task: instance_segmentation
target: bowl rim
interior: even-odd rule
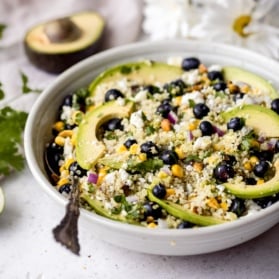
[[[51,85],[44,90],[37,99],[32,107],[27,120],[24,133],[24,147],[26,160],[30,170],[36,180],[46,193],[59,203],[65,206],[68,201],[65,197],[60,194],[53,187],[49,181],[44,175],[36,163],[35,154],[32,145],[32,135],[35,131],[33,124],[39,111],[41,106],[49,94],[57,88],[59,84],[68,80],[78,72],[82,73],[84,69],[92,67],[95,60],[100,60],[107,57],[112,57],[116,56],[120,53],[154,47],[160,49],[161,44],[172,46],[179,44],[192,46],[193,48],[203,43],[202,41],[172,40],[173,41],[140,42],[119,46],[103,51],[81,61],[71,67],[58,76]],[[153,236],[175,237],[196,236],[214,234],[221,231],[229,231],[258,222],[259,219],[265,219],[272,212],[279,210],[279,202],[257,212],[240,218],[234,221],[221,224],[204,227],[200,227],[190,230],[179,230],[164,228],[158,228],[151,230],[144,227],[128,224],[121,222],[112,220],[85,209],[81,208],[81,216],[84,216],[86,219],[115,230],[146,236],[155,235]],[[279,72],[279,65],[276,61],[262,55],[243,48],[219,43],[206,42],[208,47],[215,50],[214,53],[218,52],[218,50],[235,53],[239,52],[245,56],[252,56],[257,60],[261,60],[270,68],[275,69]]]

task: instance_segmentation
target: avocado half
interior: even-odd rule
[[[104,96],[106,92],[108,84],[113,84],[115,86],[114,82],[124,79],[133,81],[142,86],[147,85],[155,84],[157,82],[162,83],[166,83],[174,80],[178,78],[183,74],[183,70],[179,67],[160,62],[156,62],[148,60],[143,60],[145,61],[134,62],[118,65],[107,70],[98,75],[91,83],[89,86],[90,96]],[[103,98],[96,98],[101,100]]]
[[[278,93],[276,89],[272,86],[272,84],[263,78],[251,72],[238,67],[228,66],[223,68],[223,72],[224,78],[226,81],[239,82],[243,82],[253,86],[254,87],[260,90],[269,94],[269,95],[272,99],[277,98],[278,98]]]
[[[97,137],[97,132],[101,125],[111,119],[116,117],[121,118],[128,117],[132,110],[133,106],[133,102],[127,102],[125,106],[120,106],[116,101],[112,101],[100,106],[92,111],[86,114],[79,127],[77,135],[77,140],[76,153],[77,161],[82,168],[87,170],[94,166],[97,160],[103,155],[105,151],[105,147],[102,141],[99,141]]]
[[[242,105],[244,106],[239,106],[227,111],[221,113],[221,117],[227,122],[234,117],[240,117],[245,119],[245,125],[254,129],[256,133],[266,137],[279,137],[279,115],[270,109],[259,105]]]
[[[61,18],[43,23],[32,27],[26,34],[24,40],[24,46],[25,52],[31,63],[43,70],[52,73],[59,73],[63,71],[79,61],[101,50],[104,35],[105,23],[103,18],[98,13],[89,11],[87,12],[82,12],[71,15],[69,17]]]

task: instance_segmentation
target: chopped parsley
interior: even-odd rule
[[[5,24],[1,23],[0,24],[0,39],[2,39],[4,31],[7,27]]]
[[[34,89],[30,88],[28,84],[29,80],[27,76],[27,75],[22,72],[20,72],[22,83],[22,93],[25,94],[32,93],[30,92],[37,93],[41,93],[42,90],[40,89]]]

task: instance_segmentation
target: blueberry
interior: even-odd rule
[[[256,185],[257,183],[256,179],[252,177],[247,177],[245,180],[245,184],[248,185]]]
[[[73,162],[69,167],[69,169],[70,175],[80,177],[86,176],[87,174],[87,170],[83,169],[77,162]]]
[[[263,151],[257,152],[257,156],[260,160],[261,161],[267,161],[272,162],[274,154],[271,150],[261,150]]]
[[[200,64],[200,60],[194,57],[190,57],[188,58],[184,58],[182,62],[181,66],[183,70],[188,71],[193,69],[197,69],[198,68]]]
[[[161,117],[167,118],[169,113],[173,108],[171,104],[167,103],[163,103],[165,104],[160,104],[157,109],[156,112],[160,114],[161,115],[163,116]]]
[[[253,200],[254,202],[262,208],[264,209],[264,208],[268,207],[278,201],[279,201],[279,194],[275,194],[275,195],[262,198],[254,199]]]
[[[227,128],[229,129],[233,129],[231,130],[236,131],[241,130],[245,123],[244,124],[244,120],[243,118],[235,117],[233,119],[232,117],[228,123],[227,124]]]
[[[195,225],[187,221],[182,221],[182,222],[178,224],[177,229],[184,229],[191,228]]]
[[[128,150],[132,145],[137,143],[138,142],[134,139],[128,138],[130,139],[127,139],[124,143],[124,145]]]
[[[236,101],[239,100],[243,98],[245,94],[241,92],[236,92],[238,93],[233,94],[233,98],[234,102],[238,102]]]
[[[147,202],[143,204],[143,210],[145,220],[148,216],[154,217],[152,218],[157,219],[161,217],[162,217],[162,208],[157,204],[153,202]]]
[[[160,199],[163,199],[166,195],[166,188],[163,184],[159,183],[160,184],[157,184],[153,187],[152,192],[154,196]]]
[[[144,89],[146,90],[152,95],[160,92],[160,88],[156,86],[152,85],[148,85],[143,88]]]
[[[171,98],[167,98],[167,99],[162,100],[161,104],[170,104],[171,102]]]
[[[272,100],[271,105],[271,109],[278,114],[279,114],[279,98],[275,98],[277,99]]]
[[[63,99],[62,106],[67,106],[71,107],[73,102],[73,96],[72,95],[68,95]]]
[[[214,129],[212,125],[209,121],[202,121],[199,126],[200,131],[201,129],[202,135],[203,136],[209,136],[213,134],[214,133]]]
[[[67,183],[68,184],[65,184],[61,186],[60,186],[58,191],[61,193],[65,193],[70,194],[71,190],[71,184]]]
[[[223,157],[223,161],[230,165],[235,165],[237,161],[236,160],[235,156],[233,155],[224,154]]]
[[[207,105],[202,103],[199,103],[194,106],[193,111],[194,116],[198,119],[202,119],[203,117],[207,116],[210,110],[209,109]]]
[[[168,92],[172,94],[172,95],[179,96],[184,94],[184,89],[186,86],[184,82],[180,79],[178,79],[166,84],[165,84],[163,88]]]
[[[221,82],[216,83],[216,84],[213,86],[214,90],[219,91],[223,91],[227,88],[227,84],[226,83],[221,81]]]
[[[165,163],[163,164],[171,165],[176,164],[178,161],[178,157],[177,153],[171,150],[164,150],[160,155],[160,159]]]
[[[115,100],[120,97],[123,98],[124,96],[122,92],[117,89],[112,89],[108,90],[105,94],[105,102],[109,102],[110,101]]]
[[[234,177],[235,172],[234,171],[233,167],[225,162],[221,162],[215,167],[214,172],[214,176],[217,180],[218,181],[223,182],[227,182],[228,179]]]
[[[256,164],[253,170],[254,174],[259,177],[264,177],[264,176],[268,170],[269,169],[269,165],[267,161],[258,161],[260,162]]]
[[[105,123],[103,127],[105,128],[105,130],[109,131],[113,131],[118,129],[119,130],[123,130],[124,128],[125,127],[121,124],[122,120],[121,118],[113,118],[111,119]]]
[[[235,213],[238,217],[243,215],[242,214],[246,211],[244,210],[246,210],[244,200],[238,198],[234,198],[236,199],[233,199],[229,209],[229,211]]]
[[[211,71],[207,73],[207,76],[211,81],[218,80],[220,81],[223,80],[223,74],[219,71]]]
[[[277,154],[279,151],[279,141],[278,139],[275,143],[274,148],[274,150]]]
[[[156,145],[156,144],[151,141],[148,141],[146,142],[142,144],[141,143],[140,150],[141,152],[146,154],[148,158],[150,158],[159,154],[159,149]]]
[[[53,173],[58,175],[60,166],[59,163],[63,158],[63,148],[53,142],[49,145],[47,147],[45,151],[44,157],[47,169],[50,173],[50,174],[54,174]]]

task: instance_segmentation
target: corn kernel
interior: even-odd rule
[[[57,183],[58,186],[61,186],[70,182],[69,181],[67,178],[63,178],[59,179],[59,181]]]
[[[239,86],[236,85],[230,82],[228,85],[228,90],[229,88],[230,93],[236,93],[240,91],[240,90]]]
[[[225,202],[221,202],[220,205],[223,210],[227,211],[228,209],[228,204]]]
[[[94,105],[91,105],[87,107],[86,110],[87,112],[92,111],[96,108],[95,107]]]
[[[72,158],[71,158],[67,160],[64,165],[66,167],[64,168],[68,170],[70,166],[75,160]]]
[[[257,181],[257,185],[259,185],[265,183],[264,179],[258,179]]]
[[[186,155],[182,148],[183,147],[176,147],[175,150],[176,154],[177,154],[179,159],[185,159],[186,157]]]
[[[145,153],[140,153],[139,156],[138,156],[141,161],[146,161],[147,159],[147,157]]]
[[[259,148],[260,147],[260,143],[256,140],[251,140],[250,143],[252,147]]]
[[[245,170],[251,171],[253,167],[252,166],[251,162],[245,162],[243,166]]]
[[[139,145],[137,144],[133,144],[130,148],[129,150],[131,154],[137,154],[139,151]]]
[[[217,200],[215,198],[211,198],[207,201],[207,205],[212,208],[217,209],[219,208],[219,204]]]
[[[64,130],[62,131],[57,135],[64,138],[68,137],[72,137],[73,133],[73,131],[71,130]]]
[[[165,172],[161,171],[158,173],[158,177],[161,179],[165,179],[164,178],[168,177],[168,174]]]
[[[125,146],[125,145],[121,144],[123,145],[120,145],[117,149],[117,153],[122,153],[128,150],[127,149]]]
[[[244,93],[249,93],[250,89],[251,88],[247,85],[243,85],[241,88],[241,92]]]
[[[158,226],[153,222],[150,223],[146,226],[149,228],[155,228]]]
[[[53,125],[53,129],[54,129],[59,132],[63,130],[65,125],[64,126],[64,122],[60,121],[58,121]]]
[[[175,194],[175,189],[171,188],[167,188],[169,189],[166,189],[166,197],[168,197]]]
[[[56,136],[54,140],[55,143],[60,146],[64,146],[65,142],[65,138],[60,136]]]
[[[176,106],[180,106],[181,105],[182,97],[183,96],[177,96],[179,97],[175,97],[174,100],[174,105]]]
[[[146,221],[147,223],[151,223],[154,222],[154,217],[150,216],[147,216]]]
[[[184,173],[183,170],[183,169],[180,165],[176,164],[175,164],[173,165],[172,165],[171,169],[172,173],[174,176],[182,178]]]
[[[108,168],[106,167],[104,167],[100,169],[98,173],[98,177],[97,184],[98,185],[102,183],[107,173]]]
[[[259,159],[255,156],[251,156],[249,160],[252,165],[254,165],[258,163],[259,161]]]
[[[204,64],[200,64],[198,68],[199,73],[206,73],[207,72],[207,68]]]
[[[76,146],[77,140],[77,134],[75,133],[73,133],[71,139],[70,140],[72,145],[75,146]]]
[[[191,132],[192,131],[196,129],[199,123],[199,121],[195,120],[197,121],[194,121],[190,123],[189,122],[188,128]]]
[[[200,172],[203,170],[203,164],[200,162],[194,162],[193,167],[195,171]]]
[[[171,124],[169,120],[167,119],[163,119],[161,122],[161,127],[163,131],[170,131],[171,129]]]

